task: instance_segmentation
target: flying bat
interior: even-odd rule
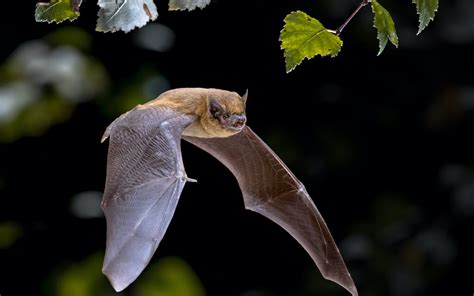
[[[186,182],[194,182],[186,174],[182,159],[180,142],[182,138],[209,153],[225,165],[235,176],[242,192],[246,209],[259,213],[278,224],[294,237],[309,254],[321,272],[322,276],[339,284],[355,296],[358,292],[326,224],[302,183],[293,174],[276,154],[246,125],[245,111],[247,95],[241,96],[236,93],[218,89],[182,88],[168,91],[162,94],[158,98],[124,113],[107,127],[101,142],[109,138],[106,184],[101,205],[106,217],[107,227],[106,249],[102,272],[108,277],[116,292],[123,290],[137,278],[149,262],[163,237],[171,220],[181,193]]]

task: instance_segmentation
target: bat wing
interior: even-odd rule
[[[107,175],[105,189],[101,206],[106,216],[107,230],[106,251],[103,266],[103,272],[109,279],[115,290],[121,291],[134,281],[147,265],[158,246],[168,226],[173,215],[182,190],[187,179],[182,160],[180,144],[181,135],[184,128],[195,120],[191,116],[179,114],[169,109],[145,108],[138,107],[120,117],[109,126],[104,135],[103,140],[110,137],[107,165]]]
[[[182,138],[211,154],[229,168],[236,178],[242,191],[245,205],[247,209],[257,212],[277,223],[292,235],[304,248],[312,258],[321,272],[324,278],[334,281],[346,289],[354,296],[358,295],[357,290],[326,224],[321,215],[302,184],[292,173],[279,158],[249,127],[245,127],[242,132],[227,138],[214,138],[208,139],[189,137]]]

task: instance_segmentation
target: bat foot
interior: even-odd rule
[[[185,180],[183,181],[188,182],[197,183],[197,180],[192,178],[189,178],[183,169],[182,171],[178,173],[175,177],[181,180]]]
[[[190,178],[186,176],[185,177],[185,181],[193,183],[197,183],[198,181],[195,179]]]

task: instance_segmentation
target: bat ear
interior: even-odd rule
[[[224,108],[213,98],[212,97],[209,101],[209,111],[213,117],[217,117],[225,113]]]
[[[248,96],[248,89],[246,89],[246,91],[242,97],[241,97],[244,104],[245,106]]]

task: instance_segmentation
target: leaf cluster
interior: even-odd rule
[[[339,35],[345,27],[358,12],[362,8],[370,4],[373,14],[373,24],[377,31],[377,37],[379,41],[379,47],[378,56],[382,53],[389,42],[397,48],[399,43],[395,23],[387,9],[383,7],[379,0],[362,0],[359,6],[343,24],[336,30],[328,29],[318,20],[301,11],[292,12],[285,17],[284,26],[280,34],[281,48],[284,52],[287,73],[293,70],[305,59],[311,59],[318,55],[336,57],[341,50],[343,42]],[[155,20],[158,16],[157,8],[153,0],[98,0],[99,9],[96,30],[103,32],[112,32],[121,31],[128,32],[138,27],[142,27],[150,21]],[[49,3],[37,3],[35,17],[38,22],[59,23],[66,20],[73,21],[79,17],[82,0],[50,0]],[[438,0],[412,0],[419,15],[419,26],[418,35],[422,32],[434,18],[439,5]],[[168,10],[192,10],[206,7],[212,0],[169,0]]]
[[[324,27],[317,19],[313,18],[301,11],[292,12],[285,17],[284,22],[284,26],[280,34],[281,47],[284,52],[287,73],[291,71],[305,59],[310,59],[318,55],[323,56],[329,55],[332,57],[336,56],[340,51],[343,43],[339,36],[342,30],[357,12],[364,6],[370,2],[373,14],[373,24],[377,31],[377,37],[379,41],[379,47],[378,56],[382,53],[389,41],[396,47],[398,47],[399,42],[395,24],[388,10],[382,6],[378,0],[363,0],[358,8],[341,27],[336,30],[331,30]],[[430,21],[434,19],[435,14],[438,8],[438,0],[413,0],[419,17],[419,29],[418,34],[426,28]]]
[[[155,20],[158,16],[157,8],[153,0],[118,0],[114,1],[106,0],[98,0],[97,4],[99,8],[96,30],[102,32],[112,32],[121,31],[128,32],[138,27],[142,27],[150,21]],[[35,17],[37,22],[60,23],[66,20],[73,21],[80,16],[80,7],[83,0],[52,0],[48,3],[39,2],[36,6]],[[169,10],[193,10],[197,8],[203,8],[209,4],[211,0],[169,0]]]

